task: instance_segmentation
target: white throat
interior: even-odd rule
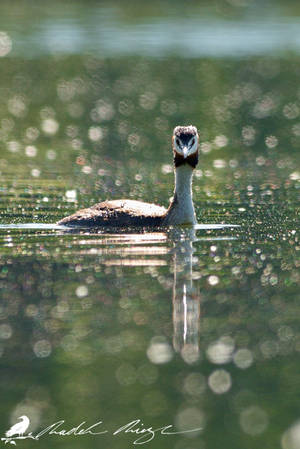
[[[192,195],[192,182],[193,170],[188,163],[180,166],[175,169],[175,182],[174,197],[171,205],[169,209],[168,218],[168,223],[176,225],[177,224],[196,224],[196,218],[193,204]]]

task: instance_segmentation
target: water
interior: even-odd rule
[[[0,7],[1,29],[12,41],[3,38],[0,79],[0,286],[1,438],[20,415],[29,416],[31,439],[14,439],[18,447],[107,447],[119,449],[135,447],[136,433],[116,430],[136,419],[135,428],[174,426],[175,431],[202,429],[175,435],[157,434],[145,447],[184,449],[257,447],[291,449],[299,448],[299,257],[299,207],[300,169],[299,165],[300,107],[298,56],[281,52],[286,41],[284,34],[273,53],[260,57],[237,53],[231,39],[224,42],[231,54],[212,53],[193,53],[195,23],[205,20],[196,7],[183,19],[178,3],[167,20],[162,9],[153,13],[145,7],[117,7],[122,30],[143,27],[159,43],[156,51],[151,44],[141,58],[136,40],[124,50],[123,40],[93,37],[99,6],[91,2],[90,10],[80,1],[61,9],[57,4],[34,11],[29,3],[18,5],[19,19],[9,22],[16,4],[3,2]],[[200,129],[200,162],[194,174],[193,190],[198,226],[163,230],[69,229],[56,225],[59,218],[104,199],[131,198],[167,205],[174,189],[170,140],[173,126],[191,123]],[[235,26],[242,30],[246,19],[258,24],[259,6],[232,2],[218,12],[206,8],[205,22],[211,26],[222,20],[231,33],[234,14]],[[103,420],[96,430],[108,431],[101,435],[44,435],[32,442],[32,436],[62,419],[59,429],[69,430],[85,421],[85,428]],[[178,48],[179,37],[169,37],[169,46],[157,27],[158,21],[166,32],[192,17],[191,34],[182,40],[182,49]],[[51,28],[59,38],[72,30],[72,39],[63,42],[59,51],[46,52],[43,42],[50,43],[47,33]],[[86,48],[74,35],[74,16],[90,34]],[[114,30],[116,18],[106,5],[106,27]],[[286,3],[280,7],[287,9],[296,24],[298,17],[292,5]],[[32,37],[37,27],[40,33],[35,45]],[[77,41],[76,52],[66,49]],[[112,45],[118,50],[107,58]],[[45,19],[31,23],[37,15]],[[90,45],[101,45],[103,53]],[[278,4],[271,10],[276,17]]]
[[[89,52],[102,57],[118,57],[122,55],[137,55],[157,58],[175,54],[181,57],[224,57],[228,56],[241,57],[253,55],[268,55],[272,52],[300,51],[299,17],[293,15],[293,9],[278,5],[272,8],[263,3],[255,5],[255,9],[248,7],[222,9],[221,5],[217,8],[212,4],[199,4],[183,10],[178,2],[159,3],[148,9],[137,7],[133,14],[132,8],[106,2],[89,2],[89,8],[79,2],[62,6],[59,2],[39,8],[35,8],[35,22],[31,21],[31,9],[17,5],[17,10],[22,12],[24,27],[15,20],[16,12],[9,1],[6,7],[2,7],[2,16],[0,20],[0,26],[8,31],[14,42],[12,54],[16,56],[36,57],[46,54],[80,54]]]

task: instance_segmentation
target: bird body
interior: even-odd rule
[[[198,162],[198,149],[199,139],[197,129],[193,126],[177,126],[174,130],[172,139],[174,160],[175,178],[175,188],[173,198],[168,209],[151,203],[147,203],[139,201],[123,199],[119,200],[106,201],[96,204],[89,208],[80,210],[74,214],[59,221],[57,224],[74,227],[78,226],[85,227],[141,227],[152,227],[187,224],[196,224],[196,219],[192,197],[192,180],[193,170]]]
[[[20,436],[23,435],[29,426],[30,422],[29,418],[26,416],[24,415],[20,417],[17,419],[22,419],[22,422],[19,422],[13,425],[5,434],[6,438],[7,436],[8,438],[13,436],[16,435]]]
[[[158,226],[162,224],[162,220],[167,210],[163,207],[154,204],[131,200],[122,199],[120,200],[106,201],[96,204],[89,208],[80,210],[74,214],[60,221],[59,224],[71,225],[92,226],[96,227],[99,226],[141,226]]]

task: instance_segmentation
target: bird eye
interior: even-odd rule
[[[180,141],[177,137],[176,139],[176,143],[179,147],[180,145]]]

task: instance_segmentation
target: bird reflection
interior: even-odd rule
[[[135,232],[119,233],[108,233],[97,235],[88,233],[83,235],[77,241],[79,255],[85,255],[89,254],[101,255],[101,263],[107,266],[170,266],[170,271],[173,275],[173,288],[172,292],[173,308],[173,342],[174,350],[180,353],[187,362],[194,362],[199,356],[200,308],[200,296],[196,291],[193,285],[193,243],[196,239],[194,227],[186,228],[170,228],[166,230],[142,233]],[[72,250],[74,251],[74,241]]]
[[[27,234],[39,242],[40,236],[62,235],[61,245],[58,249],[61,256],[72,264],[74,261],[92,257],[93,261],[99,265],[111,267],[115,266],[126,267],[145,267],[145,271],[156,277],[169,292],[172,285],[173,325],[173,341],[174,351],[179,352],[187,363],[191,363],[199,357],[200,311],[200,295],[193,283],[196,273],[193,274],[193,244],[197,241],[236,239],[234,236],[214,235],[210,233],[234,225],[214,224],[205,224],[188,227],[171,227],[156,229],[117,228],[93,229],[72,229],[55,225],[40,225],[31,229],[31,224],[21,225],[33,234]],[[164,274],[167,270],[167,275],[158,276],[156,267],[161,267]],[[208,231],[207,235],[196,237],[196,231]],[[21,243],[12,247],[12,251],[20,251]],[[14,225],[14,229],[19,232],[20,226]],[[34,246],[43,249],[43,244]]]
[[[195,233],[194,229],[188,229],[183,233],[173,236],[174,240],[173,259],[174,268],[173,291],[173,344],[175,351],[180,352],[186,361],[192,362],[198,359],[199,355],[200,314],[200,296],[193,285],[193,242],[195,239]]]

